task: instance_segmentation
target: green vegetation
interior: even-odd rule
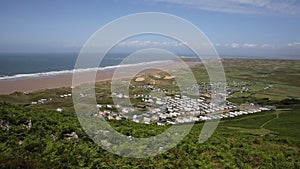
[[[251,133],[238,132],[234,129],[230,129],[228,123],[233,120],[225,121],[218,128],[211,138],[202,145],[197,142],[200,131],[203,125],[202,123],[196,124],[186,138],[178,145],[172,149],[157,156],[146,159],[138,159],[119,157],[108,152],[99,147],[82,131],[76,117],[73,113],[65,112],[61,113],[52,111],[40,110],[33,108],[25,108],[4,103],[0,103],[0,107],[2,124],[9,123],[9,131],[5,128],[1,127],[0,160],[0,164],[1,168],[80,168],[84,167],[101,168],[187,168],[250,168],[254,167],[277,168],[300,168],[299,156],[300,158],[299,149],[299,133],[295,133],[278,130],[280,121],[285,120],[280,117],[278,122],[274,121],[275,124],[270,123],[265,127],[278,133],[276,135],[270,134],[262,136]],[[123,121],[112,121],[111,125],[119,131],[127,135],[132,135],[138,137],[146,137],[155,135],[163,131],[168,127],[162,126],[139,124]],[[64,134],[72,132],[76,132],[79,138],[69,140],[64,138]],[[251,128],[260,128],[254,123],[244,122],[240,119],[232,119],[240,121],[240,128],[245,124]],[[290,124],[295,124],[288,129],[298,130],[299,121],[289,121]],[[29,129],[24,128],[24,124],[31,119],[33,126]],[[259,124],[269,119],[265,118]],[[284,123],[281,127],[285,127]]]
[[[39,91],[27,94],[17,92],[10,95],[0,96],[0,168],[137,168],[300,168],[300,97],[300,77],[300,61],[256,60],[229,59],[223,61],[228,81],[247,82],[252,84],[248,89],[242,92],[235,92],[229,100],[236,103],[254,103],[262,105],[276,105],[276,110],[240,116],[233,118],[222,120],[217,129],[209,140],[202,144],[198,143],[198,137],[203,126],[203,122],[195,124],[190,133],[177,146],[166,152],[150,158],[144,159],[127,158],[112,154],[98,146],[89,138],[81,127],[73,110],[72,97],[61,98],[60,95],[71,93],[71,88],[64,88]],[[170,126],[164,126],[140,124],[123,120],[118,121],[109,121],[112,127],[118,131],[128,136],[141,137],[148,137],[156,135],[166,130]],[[97,101],[103,104],[112,102],[109,82],[100,82],[96,84]],[[157,77],[147,74],[145,83],[152,83],[156,80],[154,85],[167,89],[177,89],[172,80],[164,81]],[[198,82],[207,81],[207,74],[202,64],[192,68]],[[130,91],[131,96],[136,93],[149,93],[149,91],[136,88]],[[31,103],[44,98],[53,98],[45,103],[33,105]],[[69,139],[65,136],[73,132],[79,137]],[[134,104],[142,104],[138,99],[131,99]],[[176,76],[185,76],[185,71],[181,70]],[[132,81],[133,86],[144,83]],[[59,112],[55,111],[59,107],[65,111]]]

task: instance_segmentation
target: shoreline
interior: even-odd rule
[[[71,74],[52,75],[40,77],[32,77],[28,78],[16,79],[0,80],[0,95],[7,95],[11,94],[15,92],[20,92],[29,93],[41,90],[52,89],[66,87],[72,87],[72,81],[73,73]],[[113,68],[101,70],[98,70],[96,75],[95,82],[111,80],[113,76],[114,72],[117,69],[117,67]],[[177,61],[170,63],[166,63],[162,66],[164,69],[169,71],[178,69],[183,68]],[[133,71],[137,69],[145,68],[145,65],[135,65],[137,66],[121,67],[118,68],[124,71],[124,72],[128,72]],[[157,73],[163,71],[150,67],[138,73],[138,75],[149,73]],[[192,66],[201,62],[197,62],[187,61],[185,65]],[[89,75],[89,72],[83,72],[79,74],[82,76],[84,82],[84,77]],[[126,75],[122,76],[116,78],[126,78]],[[154,66],[158,66],[155,63]],[[147,65],[150,66],[151,64]]]

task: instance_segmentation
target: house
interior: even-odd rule
[[[138,105],[135,107],[140,108],[142,108],[143,109],[147,107],[144,105]]]
[[[161,126],[165,126],[165,123],[161,122],[157,122],[157,125]]]
[[[120,116],[116,116],[115,120],[116,119],[117,120],[121,120],[121,117]]]
[[[191,117],[191,120],[194,121],[199,121],[199,118],[195,117]]]
[[[151,118],[151,121],[155,122],[159,120],[159,117],[155,115],[154,114]]]
[[[176,124],[174,121],[168,120],[167,119],[167,123],[172,125]]]
[[[140,123],[139,119],[134,118],[133,121],[133,122]]]
[[[167,117],[167,115],[165,114],[161,114],[158,116],[162,119],[166,119]]]
[[[150,103],[154,103],[153,99],[148,99],[148,101],[146,102]]]
[[[158,105],[163,105],[163,102],[159,100],[157,100],[156,103]]]
[[[145,124],[150,124],[151,119],[147,117],[144,117],[143,120]]]
[[[181,118],[177,118],[176,121],[178,123],[184,123],[184,120]]]

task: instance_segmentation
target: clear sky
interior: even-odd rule
[[[200,28],[214,44],[220,53],[226,55],[293,55],[300,58],[300,4],[299,0],[195,0],[91,0],[87,1],[81,0],[28,0],[24,1],[18,0],[0,0],[0,52],[78,52],[87,39],[97,30],[107,23],[122,16],[140,12],[161,12],[173,14],[188,20]],[[133,48],[139,46],[133,46],[144,44],[146,40],[148,44],[162,44],[164,40],[168,41],[168,39],[151,38],[149,40],[143,38],[127,40],[128,44],[121,47]]]

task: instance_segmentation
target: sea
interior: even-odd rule
[[[7,80],[22,79],[27,78],[42,77],[54,75],[69,74],[73,73],[74,67],[77,61],[78,53],[23,53],[0,53],[0,81]],[[120,66],[130,66],[150,64],[168,64],[175,61],[173,60],[167,60],[143,61],[137,61],[131,64],[123,64],[122,61],[130,54],[122,53],[108,53],[101,62],[98,67],[80,69],[79,71],[99,70],[112,69]]]
[[[0,80],[37,77],[63,74],[72,73],[79,53],[0,53]],[[103,59],[99,66],[100,69],[105,69],[117,67],[128,54],[126,53],[109,53]],[[262,59],[288,59],[299,60],[299,57],[265,57],[243,56],[237,56],[225,55],[220,58],[240,58],[245,59],[249,58]],[[187,56],[181,55],[182,57],[187,58],[193,58],[193,56]],[[144,62],[136,63],[137,64],[148,64]],[[158,59],[157,63],[161,62],[159,60]],[[162,61],[163,62],[167,61]]]

